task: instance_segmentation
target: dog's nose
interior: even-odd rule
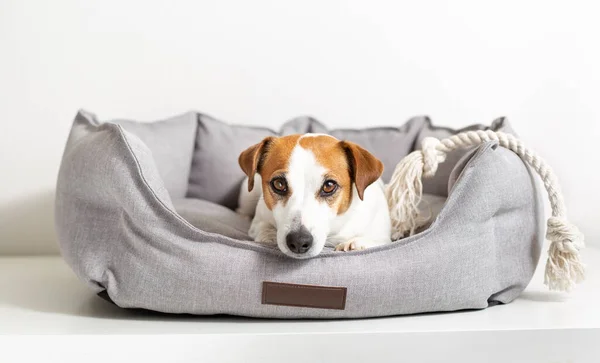
[[[293,252],[299,254],[303,254],[307,252],[310,248],[312,246],[313,240],[312,234],[303,226],[299,229],[294,231],[289,232],[286,237],[286,243],[289,249]]]

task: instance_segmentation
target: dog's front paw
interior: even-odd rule
[[[264,225],[260,227],[262,228],[258,228],[254,236],[254,241],[264,243],[273,244],[277,244],[277,233],[276,229],[272,226],[268,225]]]
[[[359,240],[361,239],[354,238],[347,241],[340,243],[335,247],[335,251],[346,251],[362,250],[366,248],[366,246]]]
[[[252,222],[248,232],[249,237],[250,237],[256,242],[275,244],[277,243],[277,232],[276,227],[266,222],[258,220],[255,218]]]

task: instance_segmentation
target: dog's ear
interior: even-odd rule
[[[347,157],[351,177],[356,186],[360,200],[363,200],[364,190],[370,185],[376,181],[381,177],[384,168],[382,162],[366,150],[354,143],[346,141],[341,141],[340,143]]]
[[[260,162],[261,158],[267,150],[268,146],[274,139],[274,137],[267,137],[261,141],[261,142],[250,147],[241,153],[238,159],[238,162],[241,168],[248,177],[248,191],[252,191],[254,184],[254,177],[258,170],[260,166]]]

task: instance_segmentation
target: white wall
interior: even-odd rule
[[[600,131],[600,63],[598,10],[592,2],[509,1],[493,2],[471,1],[428,2],[422,1],[250,1],[43,1],[3,0],[0,5],[0,253],[56,252],[52,215],[53,193],[59,162],[70,123],[78,108],[86,108],[103,118],[126,117],[151,121],[195,108],[230,122],[276,126],[294,115],[312,114],[330,126],[396,125],[416,114],[429,114],[437,124],[459,126],[475,123],[488,123],[497,116],[507,115],[524,140],[552,163],[561,181],[572,220],[586,233],[588,243],[596,243],[600,234],[599,214],[600,154],[596,146]]]

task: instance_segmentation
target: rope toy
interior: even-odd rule
[[[551,168],[534,152],[524,146],[522,142],[512,135],[501,132],[479,130],[460,133],[441,140],[429,136],[422,141],[422,149],[410,153],[397,164],[390,182],[385,188],[392,222],[392,239],[396,240],[403,237],[413,235],[417,229],[429,222],[430,216],[420,216],[418,207],[422,198],[423,190],[422,177],[429,178],[435,175],[439,164],[445,161],[447,153],[459,149],[464,149],[490,141],[497,141],[499,145],[512,151],[533,168],[542,179],[551,205],[552,215],[548,220],[546,238],[551,241],[546,264],[544,282],[550,290],[569,291],[584,279],[585,267],[581,262],[579,250],[584,247],[584,237],[577,227],[567,220],[565,206],[558,182]]]

